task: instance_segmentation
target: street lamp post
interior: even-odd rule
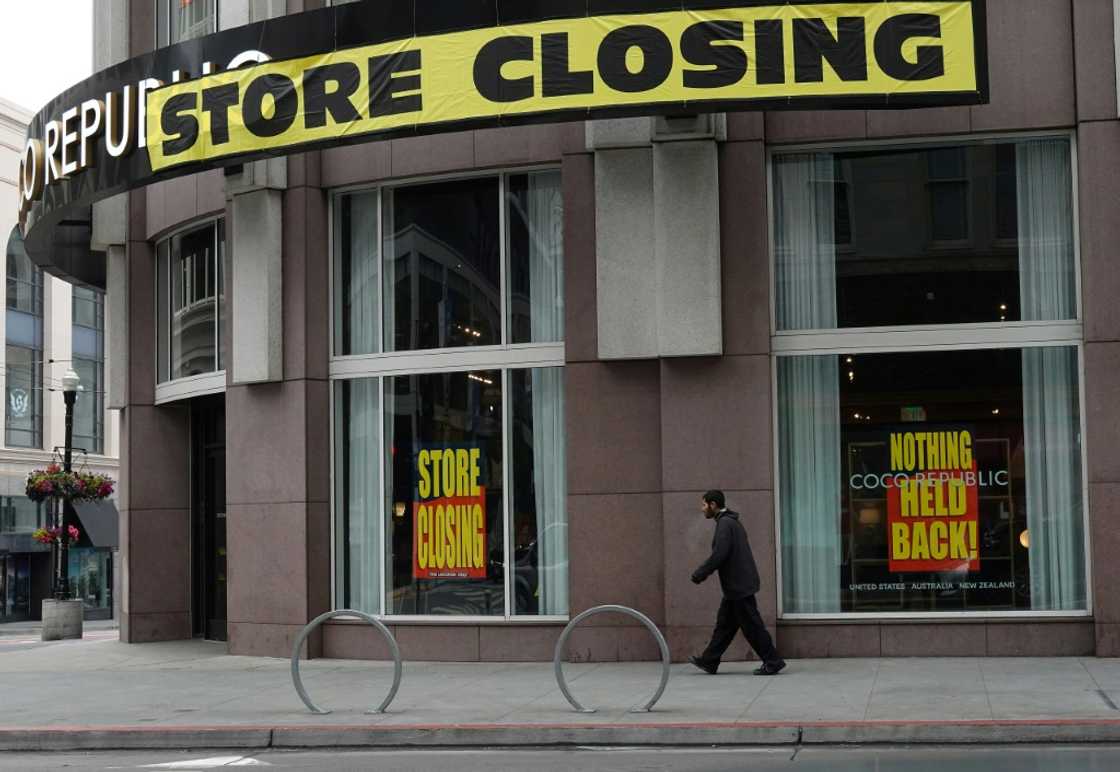
[[[69,474],[72,470],[73,413],[78,393],[81,388],[79,376],[73,369],[69,369],[62,378],[62,388],[65,407],[65,422],[63,471]],[[65,501],[57,498],[59,535],[58,548],[58,563],[56,577],[55,600],[65,600],[69,598],[68,558],[69,536],[65,521]]]

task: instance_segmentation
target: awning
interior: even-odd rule
[[[82,525],[82,530],[86,533],[93,547],[106,547],[115,548],[119,547],[119,513],[115,504],[110,498],[101,501],[89,502],[78,502],[73,505]]]

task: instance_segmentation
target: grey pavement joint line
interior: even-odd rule
[[[872,679],[872,683],[864,709],[861,719],[867,720],[870,712],[872,702],[878,682],[879,677],[882,667],[882,659],[877,657],[876,662],[875,672]]]
[[[991,695],[988,686],[982,662],[977,660],[977,668],[984,691],[989,713],[992,718],[995,718],[995,712],[991,700]]]

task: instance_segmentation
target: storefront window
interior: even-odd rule
[[[41,448],[43,443],[42,429],[43,369],[43,274],[24,253],[9,253],[7,262],[6,339],[5,366],[5,444],[10,447]]]
[[[224,307],[223,268],[224,229],[221,220],[173,236],[157,244],[157,294],[158,316],[157,324],[159,383],[217,371],[221,369],[220,341],[222,318]]]
[[[162,47],[205,36],[217,31],[217,0],[157,0],[157,47]]]
[[[966,323],[1069,320],[1077,318],[1070,140],[1060,137],[949,145],[894,147],[775,155],[773,166],[778,331]]]
[[[72,597],[83,601],[86,619],[107,619],[112,617],[112,554],[109,550],[82,548],[68,550],[69,568],[68,572]]]
[[[71,366],[80,378],[82,390],[74,407],[74,445],[91,453],[103,453],[104,438],[104,293],[80,287],[74,287],[72,298],[72,359]]]
[[[997,611],[1082,611],[1086,609],[1084,513],[1077,348],[1071,347],[780,357],[778,363],[781,534],[783,570],[783,607],[786,613]]]
[[[22,495],[14,496],[0,496],[0,534],[29,534],[46,524],[47,511],[46,504],[34,502]]]
[[[346,368],[335,385],[336,600],[339,606],[392,615],[491,617],[567,615],[567,537],[563,391],[562,202],[558,172],[533,172],[426,184],[342,195],[335,198],[335,368]],[[518,350],[525,345],[548,347],[527,357]],[[401,352],[415,352],[402,369]]]
[[[1070,139],[1063,136],[923,146],[875,147],[777,155],[773,161],[777,323],[776,327],[780,544],[783,614],[1088,612],[1080,390],[1080,343]]]
[[[563,341],[563,207],[559,172],[545,171],[398,187],[344,195],[335,199],[336,256],[335,261],[335,355],[350,355],[538,343],[557,343]]]

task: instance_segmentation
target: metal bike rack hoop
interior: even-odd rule
[[[313,620],[304,627],[294,645],[291,658],[291,674],[294,686],[300,698],[311,712],[322,715],[330,714],[330,710],[321,709],[312,702],[303,686],[299,668],[300,651],[304,643],[313,631],[324,622],[330,619],[340,617],[357,617],[380,631],[388,643],[394,660],[394,676],[392,686],[386,698],[376,709],[366,711],[367,715],[384,713],[396,695],[402,678],[402,661],[398,645],[394,637],[385,625],[371,615],[356,610],[342,609],[324,613]]]
[[[597,709],[584,707],[570,694],[562,669],[562,658],[569,635],[578,624],[592,615],[610,612],[621,613],[632,617],[642,622],[655,638],[660,648],[662,663],[662,673],[660,683],[654,695],[643,707],[630,709],[634,713],[649,712],[664,693],[670,674],[670,655],[667,643],[663,635],[653,621],[643,614],[629,607],[618,605],[602,605],[585,610],[570,621],[563,631],[556,645],[554,657],[554,666],[555,676],[562,693],[575,710],[582,713],[594,713]]]

